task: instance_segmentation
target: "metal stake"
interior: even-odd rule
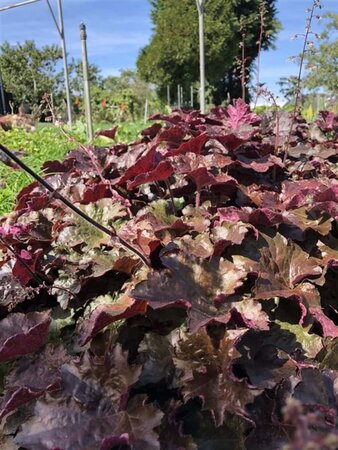
[[[6,106],[4,91],[2,78],[1,71],[1,67],[0,70],[0,105],[2,104],[3,115],[7,113]],[[1,113],[1,107],[0,109],[0,115]]]
[[[177,90],[178,104],[178,108],[181,108],[181,92],[180,85],[177,85]]]
[[[191,85],[190,92],[190,105],[193,110],[194,104],[194,92],[193,85]]]
[[[66,45],[64,28],[63,13],[62,7],[61,0],[57,0],[58,11],[59,21],[59,26],[61,41],[63,60],[64,71],[65,87],[66,92],[67,110],[68,122],[69,126],[72,126],[72,109],[70,89],[69,80]]]
[[[204,0],[196,0],[197,7],[199,16],[199,39],[200,61],[200,109],[202,114],[206,113],[205,112],[205,60],[204,37]]]
[[[63,62],[64,72],[64,78],[66,95],[67,113],[68,123],[71,127],[72,123],[72,116],[71,99],[69,83],[69,78],[67,60],[67,56],[65,39],[64,28],[63,16],[61,0],[57,0],[58,12],[58,22],[54,13],[49,0],[46,0],[48,7],[57,30],[61,40],[61,45]]]
[[[167,104],[169,108],[170,106],[170,87],[171,86],[167,85]]]
[[[145,102],[144,117],[144,122],[147,122],[148,120],[149,112],[148,114],[149,105],[148,98],[146,98]]]
[[[89,141],[93,141],[93,130],[92,117],[90,97],[89,75],[88,70],[87,45],[87,41],[86,43],[87,38],[86,27],[84,23],[80,23],[80,34],[82,46],[82,55],[83,71],[84,93],[85,110],[87,129],[87,136]]]

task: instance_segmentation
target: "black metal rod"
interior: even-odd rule
[[[61,194],[55,189],[45,180],[35,172],[11,151],[5,147],[0,143],[0,150],[2,151],[10,158],[21,168],[30,175],[37,181],[46,189],[53,194],[54,198],[58,199],[74,212],[90,224],[109,236],[118,240],[121,245],[130,251],[138,256],[146,266],[150,267],[150,263],[144,255],[115,233],[104,226],[86,214],[69,200]]]
[[[7,243],[7,241],[0,236],[0,243],[2,243],[17,259],[25,268],[30,274],[33,278],[34,278],[40,283],[45,283],[43,282],[47,281],[40,277],[40,275],[33,271],[21,256],[15,250],[11,245]]]

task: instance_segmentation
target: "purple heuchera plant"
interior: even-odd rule
[[[32,450],[152,450],[205,449],[273,450],[315,446],[324,450],[337,446],[338,306],[336,294],[338,287],[338,200],[337,181],[338,145],[334,138],[336,118],[330,113],[322,113],[316,124],[309,125],[300,117],[296,118],[290,139],[291,147],[283,163],[283,148],[276,145],[276,118],[271,114],[260,118],[240,99],[226,109],[216,108],[207,116],[195,111],[176,110],[170,115],[154,115],[155,124],[144,130],[136,142],[95,148],[90,155],[81,148],[71,151],[64,160],[45,163],[45,179],[81,211],[115,233],[110,236],[78,217],[55,195],[50,196],[36,181],[19,193],[15,211],[0,220],[0,338],[1,386],[0,415],[4,424],[1,445]],[[104,134],[114,140],[116,128]],[[101,176],[92,176],[99,167]]]

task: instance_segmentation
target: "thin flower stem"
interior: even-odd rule
[[[40,285],[37,289],[45,289],[51,294],[52,289],[60,290],[66,292],[74,298],[76,298],[76,294],[66,288],[55,285],[53,286],[48,285],[45,283],[52,283],[53,280],[41,272],[37,273],[32,270],[26,262],[11,245],[7,243],[7,242],[4,238],[0,236],[0,241],[16,258],[25,268],[31,275]]]
[[[288,155],[290,142],[292,131],[296,117],[301,89],[300,88],[301,81],[304,62],[307,45],[308,41],[308,37],[311,31],[311,26],[314,14],[315,8],[319,5],[318,0],[314,0],[311,7],[310,14],[306,22],[306,31],[304,37],[304,41],[300,59],[299,69],[298,73],[296,89],[296,93],[295,102],[292,115],[291,124],[286,143],[285,151],[283,161],[285,163]]]
[[[151,267],[150,263],[146,257],[140,252],[123,239],[117,235],[114,231],[110,230],[86,214],[69,200],[61,194],[55,189],[45,180],[35,172],[29,167],[19,158],[12,152],[1,144],[0,145],[0,149],[20,167],[29,174],[37,181],[46,189],[54,195],[54,198],[58,199],[76,214],[95,227],[112,238],[117,240],[122,246],[133,253],[139,257],[146,266]]]
[[[241,75],[242,95],[242,100],[245,101],[246,93],[246,69],[245,65],[246,61],[245,54],[245,34],[243,31],[242,35],[241,50],[241,59],[242,63],[241,70]]]
[[[257,83],[256,81],[257,88],[255,101],[254,105],[254,109],[256,108],[259,96],[260,75],[261,55],[262,46],[264,33],[265,31],[265,19],[266,7],[265,0],[263,0],[260,4],[260,33],[258,43],[257,65]]]
[[[26,262],[14,248],[9,244],[7,242],[4,238],[0,236],[0,241],[15,257],[25,268],[30,274],[32,277],[36,279],[39,283],[39,284],[43,283],[47,280],[45,279],[44,279],[38,274],[32,270]]]
[[[177,216],[177,211],[174,201],[173,193],[169,182],[170,181],[166,180],[166,184],[168,191],[170,195],[171,202],[174,215]]]

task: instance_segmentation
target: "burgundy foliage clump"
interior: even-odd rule
[[[46,181],[90,217],[117,234],[120,240],[103,233],[69,210],[56,195],[51,195],[35,181],[18,195],[15,211],[0,220],[0,417],[2,421],[1,448],[36,450],[262,450],[317,448],[323,450],[338,448],[337,418],[338,406],[338,164],[337,117],[324,111],[312,125],[297,117],[292,130],[287,156],[284,145],[291,119],[287,114],[256,116],[240,99],[227,109],[218,108],[205,116],[196,111],[175,110],[171,115],[154,115],[155,124],[143,131],[136,143],[72,150],[63,161],[50,161],[44,165]],[[115,139],[116,128],[99,134]],[[142,261],[132,249],[145,256]]]

